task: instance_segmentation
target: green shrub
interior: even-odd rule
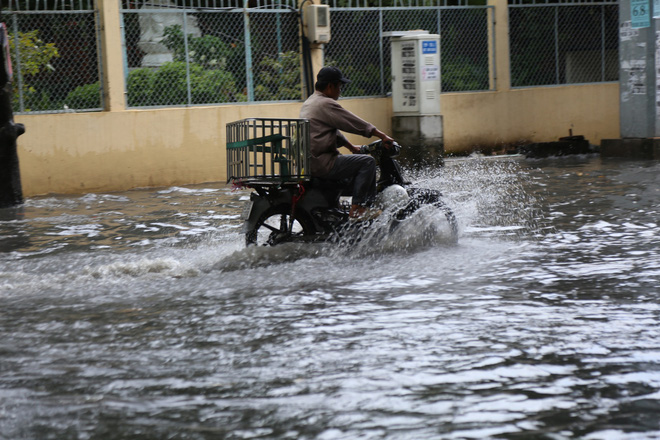
[[[488,66],[483,67],[470,62],[464,59],[460,59],[451,63],[445,63],[442,67],[442,91],[446,92],[487,90],[489,86]]]
[[[349,97],[368,96],[380,93],[381,75],[380,66],[375,64],[369,63],[365,60],[361,60],[361,62],[357,62],[352,54],[346,53],[335,59],[327,58],[326,65],[336,66],[340,68],[344,75],[352,81],[349,83],[342,92],[342,97]]]
[[[239,87],[233,74],[228,69],[228,59],[236,56],[240,48],[229,45],[219,38],[208,34],[201,37],[188,36],[188,65],[186,60],[184,36],[180,24],[165,28],[163,44],[172,51],[174,61],[166,63],[157,68],[139,68],[130,72],[127,83],[128,106],[145,106],[188,105],[188,77],[190,81],[190,104],[209,104],[242,101],[247,100],[243,93],[238,93]]]
[[[188,53],[190,61],[201,66],[206,69],[226,69],[227,65],[227,59],[234,49],[229,45],[219,38],[211,35],[205,35],[201,37],[194,37],[191,33],[188,36]],[[185,61],[185,43],[182,30],[180,25],[167,26],[164,32],[163,44],[169,49],[173,51],[173,57],[174,61]]]
[[[159,67],[154,73],[152,101],[154,105],[181,105],[186,104],[188,100],[187,93],[187,84],[186,63],[177,61],[166,63]],[[198,76],[200,71],[202,70],[201,66],[190,64],[190,71],[191,81],[193,81],[193,77]]]
[[[301,83],[300,54],[294,51],[290,51],[279,54],[278,58],[264,58],[259,64],[259,71],[257,79],[257,84],[255,88],[255,100],[301,100]]]
[[[71,109],[93,109],[101,107],[100,84],[101,83],[98,82],[81,86],[68,93],[68,94],[65,100],[65,105]]]
[[[150,106],[183,105],[188,104],[188,97],[186,63],[178,61],[163,64],[158,68],[141,68],[133,70],[129,74],[127,84],[129,106]],[[191,63],[189,67],[191,86],[191,103],[196,104],[233,102],[243,100],[237,92],[236,84],[232,74],[222,70],[208,70],[199,65]]]
[[[229,72],[218,70],[203,70],[199,76],[193,82],[193,87],[191,87],[192,103],[194,104],[234,102],[240,100],[237,94],[235,81],[233,77]]]
[[[128,105],[132,107],[139,106],[147,106],[152,105],[153,86],[154,78],[154,68],[143,68],[135,69],[129,72],[127,83]]]

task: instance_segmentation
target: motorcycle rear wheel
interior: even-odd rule
[[[281,243],[292,242],[302,242],[314,235],[315,231],[311,221],[303,216],[295,215],[291,223],[291,205],[280,205],[268,209],[262,214],[253,229],[249,230],[245,235],[246,241],[246,246],[256,245],[259,246],[273,246]]]

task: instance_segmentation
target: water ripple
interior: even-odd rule
[[[290,245],[273,248],[243,248],[239,217],[247,192],[233,192],[222,184],[134,191],[118,194],[30,199],[21,210],[2,213],[0,227],[0,439],[127,438],[427,439],[647,439],[660,438],[660,308],[658,294],[660,285],[659,168],[657,162],[608,162],[595,157],[527,162],[519,159],[465,159],[418,178],[444,192],[461,225],[459,243],[447,241],[441,218],[424,214],[397,237],[374,232],[358,247]]]

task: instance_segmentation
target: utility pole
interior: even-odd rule
[[[0,208],[5,208],[23,204],[23,199],[16,139],[26,131],[24,125],[14,123],[12,105],[12,73],[7,29],[3,21],[2,13],[0,9]]]
[[[660,159],[660,69],[660,6],[660,0],[619,0],[619,12],[620,26],[619,30],[620,92],[620,139],[604,139],[601,143],[601,155],[615,157],[629,157],[655,159]]]

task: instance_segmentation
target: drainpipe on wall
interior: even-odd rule
[[[0,135],[0,208],[5,208],[23,204],[23,199],[16,139],[25,132],[24,124],[14,123],[12,104],[12,75],[9,49],[8,32],[2,20],[2,16],[0,11]]]

